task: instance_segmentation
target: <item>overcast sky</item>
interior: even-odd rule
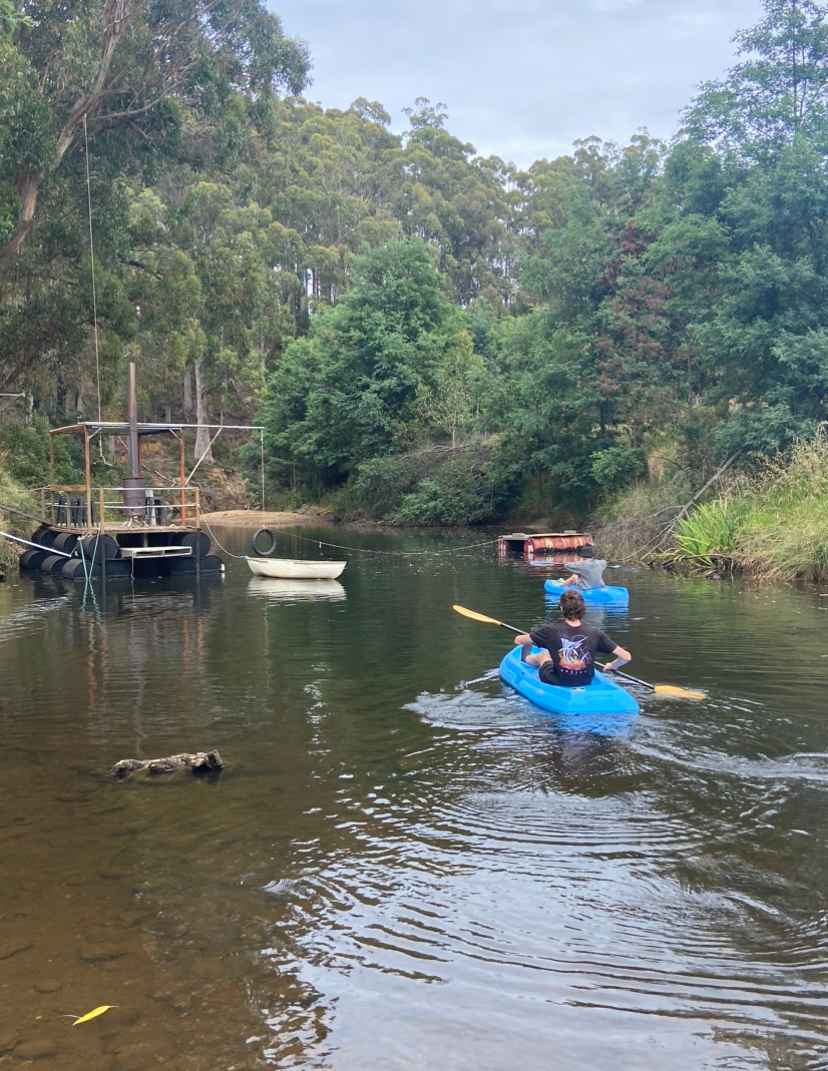
[[[392,127],[399,131],[408,125],[401,110],[422,95],[447,104],[449,130],[485,154],[493,153],[522,166],[569,151],[574,139],[594,134],[623,144],[641,126],[664,139],[675,133],[681,112],[700,81],[720,76],[734,62],[733,32],[758,22],[762,12],[760,0],[470,0],[417,0],[411,3],[377,0],[268,0],[289,34],[303,38],[309,44],[313,62],[313,83],[305,95],[324,106],[345,108],[359,95],[382,102],[392,116]]]

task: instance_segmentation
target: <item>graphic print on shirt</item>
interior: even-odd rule
[[[560,669],[565,672],[581,672],[588,669],[592,661],[590,651],[585,645],[585,637],[581,635],[571,638],[561,637],[560,664]]]

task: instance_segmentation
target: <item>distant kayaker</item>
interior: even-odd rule
[[[563,584],[573,585],[583,590],[602,588],[606,586],[603,576],[604,571],[607,566],[607,560],[594,557],[595,553],[593,546],[583,546],[576,549],[580,560],[564,563],[564,568],[571,569],[571,575],[559,582]]]
[[[605,667],[612,672],[631,660],[631,654],[617,644],[603,631],[581,623],[586,610],[584,599],[577,590],[568,590],[561,595],[560,608],[563,620],[560,624],[543,624],[529,633],[516,635],[514,642],[523,646],[522,659],[528,663],[537,666],[540,678],[545,684],[578,687],[590,684],[594,674],[596,652],[612,654],[616,659]],[[533,645],[542,648],[538,653],[529,653],[528,648]]]

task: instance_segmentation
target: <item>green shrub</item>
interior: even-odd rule
[[[357,513],[398,525],[449,526],[480,523],[495,519],[504,508],[512,486],[503,466],[496,464],[494,450],[479,442],[460,449],[431,447],[404,454],[372,459],[360,465],[353,479],[335,497],[336,508],[342,513]]]
[[[13,534],[28,538],[36,526],[36,522],[15,512],[4,510],[3,506],[10,507],[14,510],[22,510],[33,516],[37,515],[36,505],[31,496],[13,479],[9,473],[5,456],[0,452],[0,528]],[[0,537],[0,566],[14,563],[20,550],[25,549]]]
[[[691,563],[712,566],[718,557],[732,558],[737,548],[740,529],[744,522],[748,507],[748,502],[735,498],[718,498],[694,507],[691,513],[677,524],[674,534],[676,550],[673,558]]]
[[[7,473],[14,481],[27,487],[42,486],[49,482],[49,446],[48,425],[45,420],[36,418],[32,424],[8,423],[0,426],[0,451],[3,455]],[[54,466],[54,483],[77,483],[83,480],[82,458],[79,436],[53,436]]]
[[[625,446],[612,446],[592,454],[592,474],[597,486],[605,491],[624,487],[642,478],[647,472],[646,457],[642,449]]]
[[[479,523],[493,518],[494,512],[493,496],[489,488],[473,480],[453,478],[457,475],[443,470],[438,478],[421,480],[414,491],[404,496],[400,506],[389,518],[393,524],[428,526],[454,526]]]

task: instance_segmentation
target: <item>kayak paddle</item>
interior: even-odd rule
[[[613,674],[651,690],[660,695],[691,700],[702,700],[706,698],[706,693],[700,690],[684,688],[676,685],[660,684],[655,685],[619,670],[611,670],[600,663],[596,663],[596,666],[605,672]]]
[[[706,698],[706,694],[702,691],[693,689],[686,689],[679,686],[666,684],[653,684],[632,676],[620,670],[608,670],[606,666],[596,662],[596,666],[606,672],[612,673],[653,691],[655,694],[691,700],[702,700]],[[519,634],[525,631],[497,619],[466,608],[457,604],[453,604],[452,609],[461,615],[485,624],[492,624],[502,627]]]
[[[491,624],[503,627],[520,635],[524,631],[514,626],[480,613],[456,604],[452,604],[452,609],[461,615],[486,624]]]

